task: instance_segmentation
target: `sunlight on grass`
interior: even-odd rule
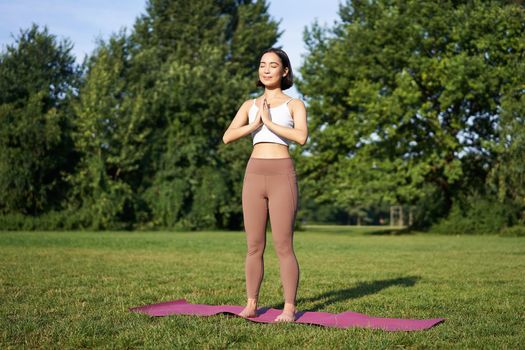
[[[0,304],[0,347],[47,348],[139,347],[162,348],[280,348],[286,346],[294,348],[379,348],[390,347],[429,348],[501,348],[520,348],[524,342],[525,300],[523,292],[523,274],[525,270],[525,239],[490,236],[380,235],[367,233],[381,231],[377,228],[323,227],[296,232],[295,247],[301,270],[297,308],[301,310],[340,312],[350,310],[380,317],[424,318],[445,317],[445,323],[423,332],[391,332],[363,329],[334,329],[303,325],[263,325],[224,315],[208,317],[178,316],[155,318],[128,312],[129,307],[183,298],[193,303],[224,304],[242,304],[244,300],[244,267],[245,239],[243,232],[111,232],[97,233],[63,232],[0,233]],[[265,259],[265,278],[261,291],[260,306],[282,307],[282,297],[277,260],[269,232]]]

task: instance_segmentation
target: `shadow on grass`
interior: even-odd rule
[[[313,303],[314,306],[305,311],[321,311],[327,308],[326,306],[339,302],[354,299],[377,293],[384,289],[394,286],[412,287],[422,278],[418,276],[409,276],[407,277],[401,277],[390,279],[367,282],[361,282],[356,286],[351,288],[329,291],[313,297],[305,298],[298,298],[297,304],[309,303]],[[282,309],[284,306],[284,302],[270,307],[273,308]]]

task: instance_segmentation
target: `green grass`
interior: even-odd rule
[[[490,236],[382,235],[375,229],[334,228],[317,226],[295,234],[295,247],[301,270],[297,309],[338,313],[349,310],[380,317],[423,318],[445,317],[447,321],[429,330],[413,332],[390,332],[366,329],[337,329],[298,324],[257,324],[232,316],[222,315],[203,317],[178,315],[158,318],[128,312],[129,307],[183,298],[194,303],[225,304],[243,304],[245,300],[244,279],[245,238],[242,232],[152,233],[8,232],[0,233],[0,348],[235,348],[258,349],[277,348],[328,349],[351,348],[504,348],[515,349],[525,347],[525,239]],[[265,259],[265,278],[261,291],[260,306],[283,307],[277,260],[269,232]]]

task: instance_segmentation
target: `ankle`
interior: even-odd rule
[[[283,311],[291,312],[295,312],[296,311],[295,304],[293,303],[286,303],[285,302]]]
[[[253,298],[248,298],[247,301],[247,305],[252,306],[256,306],[257,304],[257,299]]]

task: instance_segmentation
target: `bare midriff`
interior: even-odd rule
[[[288,146],[281,144],[270,142],[259,142],[254,145],[251,155],[252,158],[291,158],[288,150]]]

